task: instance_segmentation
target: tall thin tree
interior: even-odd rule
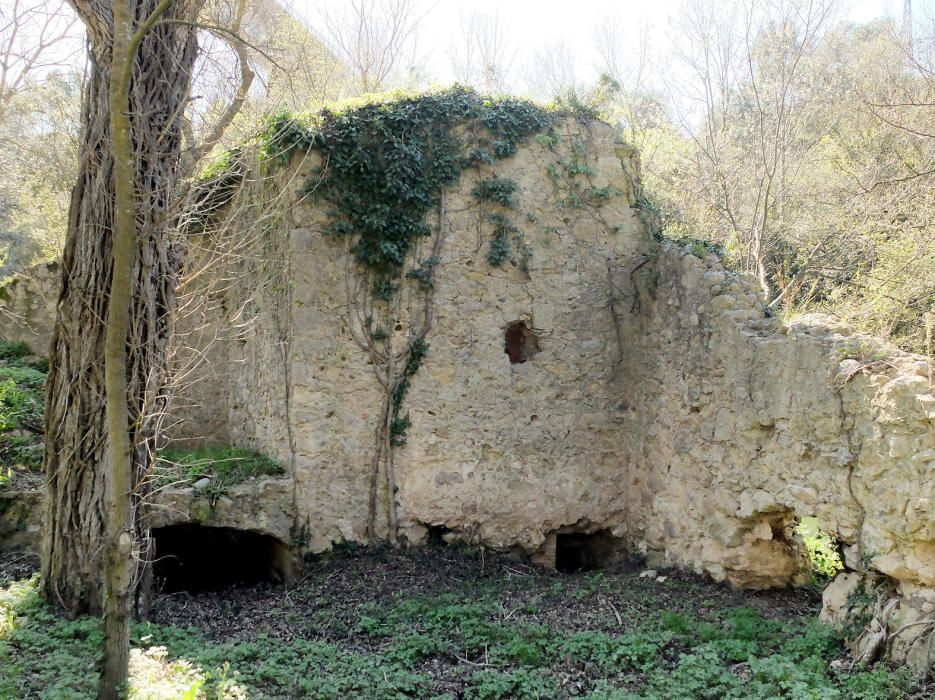
[[[128,619],[148,560],[148,527],[139,506],[144,502],[154,440],[166,398],[166,354],[173,323],[180,253],[171,227],[177,208],[177,181],[181,147],[181,116],[187,103],[196,48],[196,20],[204,0],[70,0],[87,27],[91,68],[85,100],[83,139],[78,180],[73,192],[63,262],[62,286],[51,347],[47,389],[45,470],[47,490],[42,576],[43,594],[73,614],[106,612],[107,649],[99,698],[115,697],[126,680]]]

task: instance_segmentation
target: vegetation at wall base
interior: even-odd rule
[[[409,550],[353,548],[312,561],[305,577],[287,590],[266,585],[228,590],[222,594],[175,594],[155,599],[154,622],[134,625],[130,697],[137,700],[166,698],[250,700],[306,698],[520,700],[574,698],[593,700],[762,698],[888,700],[930,698],[931,685],[882,665],[834,671],[829,662],[845,656],[839,635],[815,619],[816,600],[794,592],[740,592],[675,571],[663,582],[639,577],[638,568],[567,575],[548,572],[476,548],[451,546]],[[100,628],[96,618],[60,618],[39,599],[34,578],[0,585],[0,697],[80,700],[93,697]]]
[[[819,528],[819,522],[817,518],[807,517],[802,519],[796,530],[804,543],[813,574],[819,583],[829,581],[844,568],[838,544],[830,535]]]
[[[44,445],[43,437],[44,421],[43,416],[45,396],[46,362],[31,355],[31,350],[24,342],[12,343],[0,339],[0,488],[13,488],[38,485]]]

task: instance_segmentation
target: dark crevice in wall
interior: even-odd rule
[[[592,533],[557,533],[555,543],[555,569],[562,573],[573,573],[600,570],[618,562],[623,554],[620,539],[615,537],[607,530],[602,530]]]
[[[427,529],[426,543],[433,546],[443,546],[448,544],[447,536],[451,535],[453,531],[446,527],[441,525],[430,525]]]

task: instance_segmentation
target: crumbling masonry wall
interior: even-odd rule
[[[44,356],[48,353],[61,281],[60,264],[56,261],[40,263],[13,277],[0,287],[0,338],[11,343],[24,342],[37,355]]]
[[[887,652],[923,666],[930,660],[935,596],[935,406],[928,362],[852,333],[829,318],[806,318],[787,325],[765,315],[752,280],[730,272],[712,255],[652,240],[638,208],[638,156],[606,125],[565,120],[557,124],[555,137],[529,140],[515,156],[467,172],[445,192],[430,224],[440,235],[425,356],[404,400],[410,427],[393,453],[394,485],[378,497],[375,537],[387,537],[387,498],[397,503],[401,539],[415,544],[438,532],[503,549],[515,549],[543,561],[555,557],[556,538],[591,534],[646,555],[649,564],[683,566],[744,587],[792,586],[806,578],[803,550],[793,531],[798,518],[812,516],[843,545],[848,573],[829,588],[826,618],[836,620],[853,608],[854,587],[874,584],[886,611],[878,616]],[[372,360],[353,336],[360,319],[347,243],[327,235],[327,209],[296,193],[321,162],[313,151],[266,183],[283,197],[275,217],[255,215],[242,202],[226,213],[236,225],[223,236],[241,246],[256,235],[255,247],[231,253],[185,286],[177,364],[185,370],[171,419],[176,439],[226,443],[259,450],[287,467],[287,477],[243,485],[209,502],[187,487],[162,494],[153,517],[158,525],[192,521],[251,529],[295,544],[298,551],[322,551],[341,541],[367,541],[376,431],[384,395]],[[516,183],[511,218],[529,261],[495,267],[488,261],[492,207],[472,195],[476,183],[491,176]],[[426,313],[424,299],[403,287],[387,334],[397,347]],[[210,258],[213,243],[192,241],[193,257]],[[602,194],[596,202],[581,197],[582,188]]]
[[[432,297],[428,355],[413,380],[403,407],[411,422],[406,445],[394,450],[401,537],[421,543],[430,527],[446,528],[497,547],[537,551],[548,532],[568,525],[590,530],[623,524],[625,454],[621,453],[614,381],[621,355],[611,275],[621,262],[648,251],[649,241],[635,205],[636,154],[607,125],[566,120],[557,127],[557,142],[528,142],[515,157],[469,172],[444,193],[442,210],[431,224],[442,232]],[[276,263],[217,273],[233,281],[213,307],[237,311],[224,352],[202,372],[211,377],[195,384],[191,408],[175,416],[189,437],[226,410],[226,434],[235,444],[266,452],[288,467],[295,487],[296,529],[304,546],[319,552],[335,542],[367,540],[369,482],[383,394],[370,359],[351,335],[353,276],[345,243],[328,236],[326,210],[307,201],[286,206],[288,220]],[[493,177],[512,180],[517,187],[510,218],[533,253],[525,268],[507,263],[498,269],[487,262],[491,207],[479,203],[471,192],[480,180]],[[589,166],[586,186],[609,194],[597,205],[563,206],[573,183],[547,176],[573,159]],[[424,311],[403,289],[394,325],[386,329],[398,346]],[[521,324],[538,350],[524,362],[511,362],[504,337],[511,324]],[[287,190],[320,165],[314,153],[282,176]],[[379,494],[378,536],[385,536],[385,491]]]
[[[629,285],[632,312],[624,317],[624,333],[628,344],[621,395],[628,407],[620,434],[628,457],[627,519],[630,543],[658,563],[688,567],[741,587],[785,586],[802,580],[802,550],[794,540],[793,527],[799,517],[814,516],[842,545],[847,569],[888,584],[893,602],[891,629],[935,615],[935,406],[929,364],[921,357],[902,353],[872,338],[855,336],[831,318],[807,317],[787,325],[765,316],[753,279],[731,274],[710,254],[701,259],[680,246],[664,243],[651,259],[637,261],[619,272],[618,285]],[[920,624],[900,634],[903,655],[926,628]],[[920,661],[931,651],[931,639],[914,650]],[[838,596],[833,605],[846,608],[848,602]]]

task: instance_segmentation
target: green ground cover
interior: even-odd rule
[[[435,547],[408,552],[362,551],[311,562],[304,576],[287,588],[268,586],[234,589],[218,594],[177,594],[157,598],[152,622],[133,626],[132,698],[381,698],[462,698],[469,700],[576,698],[619,700],[626,698],[812,698],[871,699],[931,697],[931,687],[884,666],[835,671],[829,662],[846,656],[838,635],[815,620],[815,599],[802,593],[741,593],[686,574],[672,573],[663,581],[639,577],[637,570],[564,575],[544,571],[482,552]],[[35,579],[23,579],[0,586],[0,698],[45,698],[63,700],[93,697],[100,628],[96,619],[67,620],[53,613],[38,597]]]
[[[43,447],[43,418],[46,371],[45,362],[31,355],[31,349],[23,343],[10,343],[0,339],[0,488],[15,486],[33,486],[38,481],[37,474],[41,466]]]

